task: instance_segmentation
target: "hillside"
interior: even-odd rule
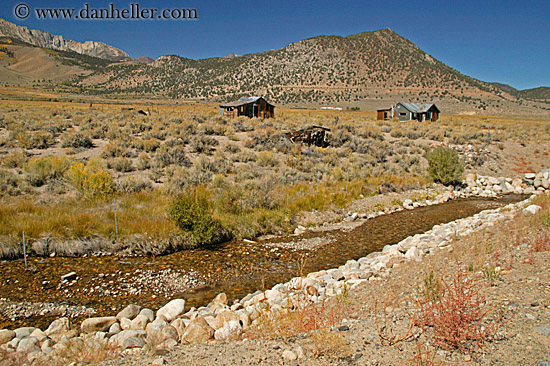
[[[550,102],[550,87],[540,87],[528,89],[520,90],[516,89],[509,85],[501,83],[496,82],[492,82],[488,83],[498,88],[519,98],[529,99],[532,100],[544,102]]]
[[[172,55],[161,57],[151,64],[115,64],[79,80],[74,84],[96,94],[111,93],[152,94],[179,99],[197,99],[223,101],[246,95],[263,95],[274,103],[295,106],[309,106],[336,105],[346,107],[356,106],[370,110],[387,106],[396,100],[427,101],[438,103],[446,112],[463,113],[532,113],[532,108],[547,108],[530,101],[518,101],[517,97],[494,86],[467,76],[433,58],[408,40],[388,28],[344,37],[334,36],[321,36],[296,42],[278,50],[250,55],[193,60]]]
[[[94,70],[106,67],[110,61],[76,53],[72,51],[61,51],[44,48],[36,47],[21,41],[8,39],[4,37],[0,37],[0,83],[8,85],[54,85],[76,76],[88,75]]]

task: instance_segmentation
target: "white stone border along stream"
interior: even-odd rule
[[[228,306],[226,294],[221,293],[205,307],[192,308],[185,312],[185,299],[173,299],[155,313],[149,309],[143,309],[137,305],[129,305],[115,316],[85,319],[81,324],[80,332],[70,329],[69,318],[58,318],[44,331],[37,328],[27,327],[12,330],[0,329],[0,349],[6,352],[17,352],[31,361],[41,359],[45,360],[72,347],[96,347],[107,344],[120,346],[123,350],[158,347],[170,349],[181,343],[187,344],[230,339],[240,335],[244,329],[258,323],[261,314],[274,314],[288,311],[296,302],[305,300],[316,302],[341,294],[345,289],[352,290],[359,284],[388,276],[395,264],[410,260],[421,261],[423,257],[448,246],[452,238],[472,233],[493,225],[498,221],[510,219],[521,211],[527,215],[536,213],[541,207],[534,205],[529,205],[533,197],[549,189],[550,169],[546,169],[537,174],[527,174],[520,179],[466,176],[465,187],[445,192],[434,199],[417,202],[405,200],[401,209],[406,209],[442,203],[451,199],[475,196],[490,197],[505,193],[531,194],[527,200],[495,209],[483,211],[473,216],[435,226],[427,232],[408,237],[397,244],[385,246],[381,252],[375,252],[357,260],[351,260],[337,268],[310,273],[305,277],[296,277],[285,283],[276,285],[271,289],[250,294]],[[374,217],[385,213],[381,212],[367,217]]]

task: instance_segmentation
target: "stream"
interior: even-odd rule
[[[264,290],[298,275],[336,267],[351,259],[358,259],[372,252],[381,250],[384,245],[396,243],[409,236],[430,230],[433,226],[473,215],[483,210],[491,209],[522,200],[524,196],[509,195],[494,199],[475,198],[450,201],[444,204],[401,211],[367,220],[354,229],[310,232],[298,236],[288,235],[254,243],[235,241],[209,247],[183,251],[157,257],[126,257],[112,256],[29,258],[27,271],[23,259],[0,262],[1,279],[0,296],[1,301],[40,303],[53,303],[58,307],[83,306],[96,310],[94,316],[113,315],[132,302],[155,310],[174,298],[185,298],[187,308],[205,305],[220,292],[225,292],[231,301],[258,290]],[[65,315],[63,309],[35,314],[0,315],[0,329],[34,326],[44,329],[56,318]],[[317,243],[316,249],[299,249],[291,242],[308,243]],[[62,281],[60,277],[74,271],[78,277],[74,280]],[[75,318],[79,320],[89,316],[81,315]]]

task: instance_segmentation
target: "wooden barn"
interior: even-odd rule
[[[236,101],[220,105],[220,113],[222,116],[231,117],[231,118],[241,116],[264,118],[274,118],[274,110],[275,106],[266,101],[263,97],[244,97]]]
[[[420,104],[401,102],[390,108],[377,110],[377,120],[388,120],[393,118],[397,118],[401,121],[406,121],[415,120],[420,122],[427,121],[436,121],[440,115],[440,110],[433,104]]]

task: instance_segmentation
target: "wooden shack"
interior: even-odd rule
[[[232,118],[235,117],[242,116],[262,118],[274,118],[274,105],[268,102],[262,97],[243,97],[236,101],[235,101],[220,105],[220,115]]]

